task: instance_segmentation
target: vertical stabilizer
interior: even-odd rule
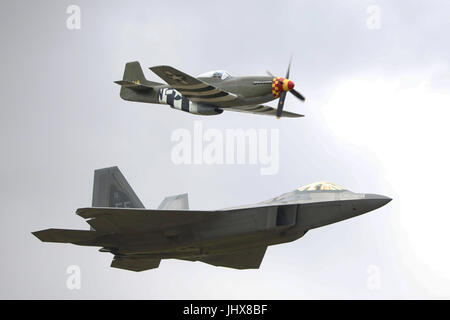
[[[183,194],[166,197],[159,206],[158,209],[161,210],[187,210],[189,209],[188,198],[188,194],[187,193]]]
[[[92,207],[111,207],[134,208],[145,208],[123,175],[120,171],[118,167],[111,167],[109,168],[97,169],[94,173],[94,182],[92,203]]]

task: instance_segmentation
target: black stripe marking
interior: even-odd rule
[[[182,104],[181,106],[183,111],[189,112],[189,100],[184,97],[182,99]]]
[[[166,99],[167,103],[168,104],[172,106],[174,106],[174,97],[175,93],[170,93],[172,94],[168,94]]]

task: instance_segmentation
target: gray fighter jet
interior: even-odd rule
[[[111,267],[135,271],[142,271],[159,267],[161,259],[177,259],[191,261],[200,261],[211,265],[239,269],[258,269],[268,246],[292,241],[300,238],[309,230],[351,218],[376,209],[388,203],[391,199],[382,195],[354,193],[332,183],[325,182],[313,183],[269,200],[256,204],[212,211],[188,210],[188,194],[167,197],[157,209],[144,209],[143,205],[117,167],[96,170],[94,176],[94,185],[92,207],[78,209],[76,213],[87,221],[92,230],[47,229],[32,233],[43,242],[71,243],[76,245],[101,247],[100,252],[111,252],[114,256]]]

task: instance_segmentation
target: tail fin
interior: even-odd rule
[[[94,183],[92,203],[92,207],[114,207],[137,208],[145,208],[123,175],[117,167],[111,167],[109,168],[97,169],[94,173]]]
[[[144,85],[146,81],[147,81],[144,75],[141,67],[139,62],[137,61],[133,61],[135,62],[128,62],[125,66],[124,74],[123,76],[123,80],[138,81],[143,83]]]
[[[187,193],[183,194],[166,197],[159,206],[158,209],[161,210],[187,210],[189,209],[188,198],[188,194]]]
[[[139,62],[135,61],[136,62],[128,62],[125,67],[123,79],[119,81],[114,82],[124,87],[136,91],[145,91],[152,90],[152,87],[156,85],[161,85],[163,84],[147,80],[144,75],[141,67]]]

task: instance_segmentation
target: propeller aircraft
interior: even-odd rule
[[[289,79],[291,62],[289,65],[285,77],[274,76],[267,70],[268,76],[246,76],[236,77],[223,70],[211,71],[195,77],[189,75],[172,67],[162,65],[149,68],[168,84],[166,84],[147,80],[138,61],[126,63],[123,80],[114,82],[121,86],[120,95],[122,99],[129,101],[168,105],[172,108],[198,115],[214,115],[221,114],[224,110],[231,111],[276,116],[277,118],[284,117],[303,117],[303,115],[283,110],[287,92],[291,93],[301,101],[305,101],[305,97],[295,89],[295,83]],[[277,109],[262,104],[278,99]]]

